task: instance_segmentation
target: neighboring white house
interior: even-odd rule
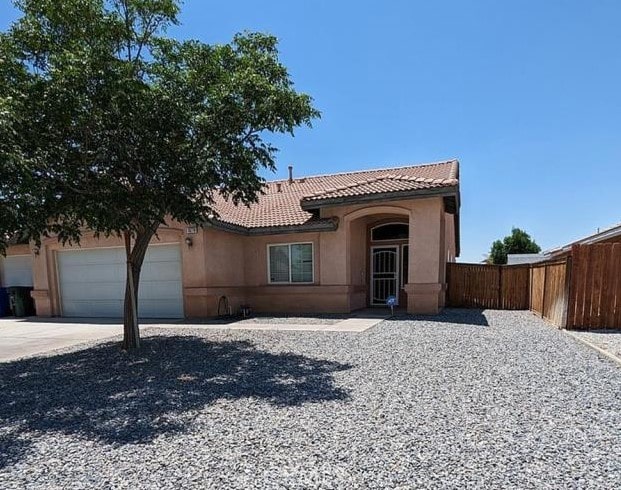
[[[597,233],[590,235],[574,241],[566,245],[547,250],[537,254],[507,254],[507,265],[528,264],[536,263],[548,260],[562,259],[570,254],[573,245],[588,245],[598,243],[606,243],[617,242],[621,243],[621,223],[603,230],[598,229]]]
[[[0,287],[7,287],[20,286],[33,287],[33,280],[32,267],[33,263],[31,255],[12,255],[14,256],[0,257]]]
[[[537,254],[507,254],[507,265],[529,264],[536,263],[546,260],[548,257],[544,254],[541,253]]]
[[[581,238],[563,246],[548,250],[544,252],[547,259],[553,259],[562,258],[570,254],[573,245],[589,245],[597,243],[621,243],[621,223],[620,223],[603,230],[598,229],[597,233]]]

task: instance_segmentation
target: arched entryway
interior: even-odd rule
[[[348,270],[349,280],[354,292],[352,296],[352,309],[368,307],[384,307],[389,296],[395,296],[398,306],[407,306],[407,296],[403,287],[408,283],[410,256],[409,244],[410,224],[410,213],[408,209],[395,206],[376,206],[357,210],[345,216],[345,223],[348,233]]]

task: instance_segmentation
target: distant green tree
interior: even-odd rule
[[[488,257],[487,262],[491,264],[507,264],[507,254],[503,243],[501,240],[497,240],[492,243],[490,252]]]
[[[507,236],[502,240],[497,240],[492,243],[488,261],[493,264],[501,265],[507,263],[507,254],[538,253],[541,251],[540,246],[532,239],[528,233],[518,228],[513,228],[511,234]]]

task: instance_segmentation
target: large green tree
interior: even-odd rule
[[[518,228],[512,228],[511,234],[507,236],[502,240],[497,240],[493,242],[489,255],[489,261],[493,264],[507,264],[507,254],[539,253],[541,249],[531,237],[528,233]]]
[[[319,116],[308,95],[296,92],[286,67],[279,61],[276,37],[259,33],[237,34],[230,44],[210,45],[197,41],[179,41],[166,36],[166,28],[178,23],[179,1],[171,0],[19,0],[14,3],[24,15],[0,36],[0,140],[0,162],[13,177],[9,185],[0,185],[0,237],[20,229],[35,241],[50,234],[65,242],[78,242],[85,229],[99,235],[124,237],[128,266],[125,300],[123,348],[138,347],[137,293],[141,268],[148,245],[166,219],[199,224],[213,212],[213,193],[218,191],[239,205],[255,201],[265,181],[257,174],[261,168],[274,169],[276,148],[265,138],[271,133],[287,133]]]

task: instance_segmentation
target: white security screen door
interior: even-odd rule
[[[398,305],[399,262],[399,246],[380,246],[371,248],[371,305],[386,305],[386,299],[390,296],[395,296]]]

